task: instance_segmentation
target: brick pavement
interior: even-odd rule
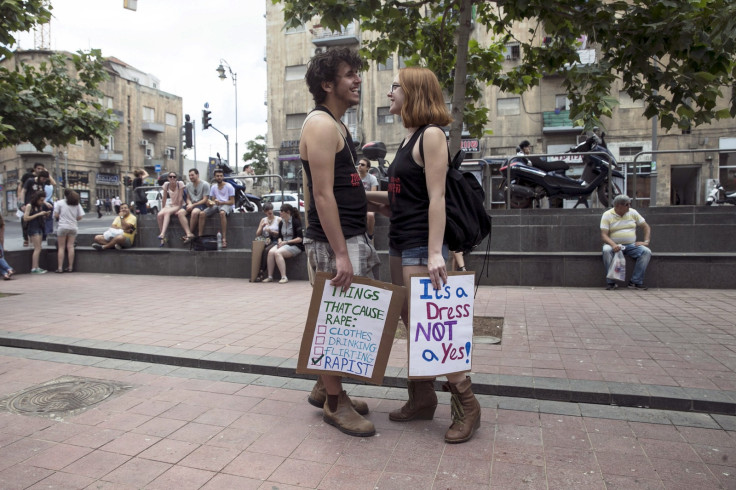
[[[502,345],[476,345],[473,380],[489,394],[480,396],[484,408],[482,429],[470,443],[452,447],[441,443],[449,419],[448,399],[443,395],[436,420],[397,426],[384,415],[406,397],[399,385],[406,370],[405,341],[395,341],[385,387],[350,385],[352,395],[367,396],[380,436],[363,441],[344,436],[321,422],[320,414],[303,401],[312,381],[292,377],[310,290],[307,283],[251,284],[241,280],[73,273],[24,276],[0,286],[0,292],[19,294],[0,299],[0,343],[100,355],[96,356],[0,347],[0,397],[66,374],[126,382],[132,389],[80,415],[55,420],[0,412],[0,488],[60,487],[69,488],[201,488],[346,488],[548,488],[735,488],[734,345],[734,291],[692,290],[609,291],[584,289],[482,287],[476,301],[476,315],[505,316]],[[632,408],[640,404],[671,410]],[[682,412],[695,408],[707,413]]]

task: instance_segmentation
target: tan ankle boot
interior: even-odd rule
[[[318,408],[323,408],[325,402],[327,397],[327,393],[322,380],[321,376],[319,376],[308,398],[308,402],[312,405]],[[369,408],[366,402],[359,400],[351,400],[353,407],[359,414],[364,415],[369,414]]]
[[[327,423],[334,426],[344,433],[352,436],[361,437],[366,437],[373,436],[375,432],[374,424],[356,412],[344,390],[338,396],[338,404],[336,409],[333,413],[329,408],[329,404],[326,400],[323,409],[323,420]]]
[[[434,380],[409,380],[407,384],[408,388],[409,400],[399,409],[390,412],[389,419],[393,421],[404,422],[417,419],[422,420],[432,420],[438,402],[434,387]]]
[[[471,389],[471,379],[467,376],[464,381],[456,384],[448,383],[443,384],[443,390],[451,392],[451,414],[453,422],[445,435],[445,441],[448,443],[460,443],[465,442],[471,439],[474,433],[480,426],[480,406]]]

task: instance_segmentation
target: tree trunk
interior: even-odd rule
[[[473,0],[460,0],[460,8],[459,25],[457,31],[457,39],[456,43],[457,47],[455,71],[454,84],[452,99],[452,116],[454,120],[451,125],[450,136],[450,152],[453,156],[460,148],[462,135],[463,121],[463,109],[465,100],[468,52],[469,41],[472,27],[471,26]]]

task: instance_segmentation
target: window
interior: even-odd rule
[[[168,113],[169,112],[165,113],[165,122],[167,126],[177,126],[177,118],[176,114]]]
[[[570,110],[570,100],[568,99],[566,94],[555,95],[555,111]]]
[[[150,159],[153,158],[155,149],[154,145],[149,141],[148,145],[145,148],[145,155],[146,159]]]
[[[393,124],[395,121],[395,116],[389,112],[390,107],[387,106],[383,107],[377,107],[377,124],[381,125],[384,124]]]
[[[305,77],[307,68],[306,65],[295,65],[286,67],[285,78],[286,81],[293,81],[298,80],[303,81]]]
[[[630,146],[632,147],[621,146],[619,149],[619,157],[623,159],[623,158],[628,157],[632,157],[639,153],[643,151],[643,146]]]
[[[101,103],[102,107],[106,109],[113,109],[113,98],[108,96],[103,96]]]
[[[301,129],[307,114],[305,113],[301,113],[297,114],[286,114],[286,130],[295,129]]]
[[[389,56],[385,62],[383,63],[378,63],[377,66],[378,71],[389,71],[393,70],[393,56]]]
[[[520,115],[520,97],[513,97],[511,98],[501,98],[497,99],[497,112],[499,116]]]
[[[109,135],[107,139],[107,142],[104,148],[110,151],[114,151],[114,137],[113,135]]]
[[[175,160],[176,158],[176,148],[174,147],[167,146],[165,151],[165,155],[167,159],[171,160]]]
[[[644,101],[640,99],[641,100],[635,100],[625,91],[619,91],[619,107],[622,109],[639,108],[644,107]]]
[[[144,106],[143,109],[143,121],[150,122],[155,122],[155,112],[154,108]]]
[[[519,43],[511,43],[505,45],[505,49],[504,54],[506,60],[516,60],[520,59],[520,47]]]

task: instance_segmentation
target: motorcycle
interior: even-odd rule
[[[262,211],[262,207],[261,198],[252,194],[246,192],[246,185],[241,181],[233,176],[233,171],[227,163],[222,163],[219,152],[217,153],[218,161],[218,168],[223,169],[224,181],[230,183],[235,189],[235,202],[233,208],[235,212],[249,213]]]
[[[379,183],[379,190],[386,191],[388,188],[388,179],[386,166],[387,162],[384,158],[387,152],[385,144],[379,141],[372,142],[367,142],[362,148],[363,156],[370,160],[374,160],[378,162],[378,167],[371,166],[369,173],[375,176]]]
[[[549,199],[551,207],[562,207],[562,199],[578,198],[574,208],[581,204],[588,208],[588,197],[595,191],[602,206],[608,207],[610,200],[608,194],[610,166],[612,178],[624,181],[624,175],[619,171],[615,160],[607,148],[603,139],[595,134],[579,145],[570,149],[568,153],[593,152],[603,152],[607,155],[583,155],[584,169],[580,180],[574,179],[564,174],[570,167],[565,161],[546,161],[536,157],[514,156],[499,170],[503,178],[498,188],[503,191],[510,191],[510,208],[527,208],[540,207],[540,201],[545,197]],[[614,179],[611,184],[613,197],[623,193]]]
[[[727,193],[724,188],[719,181],[715,181],[714,186],[709,193],[706,199],[706,205],[710,206],[715,204],[716,205],[720,205],[727,204],[736,205],[736,192]]]

